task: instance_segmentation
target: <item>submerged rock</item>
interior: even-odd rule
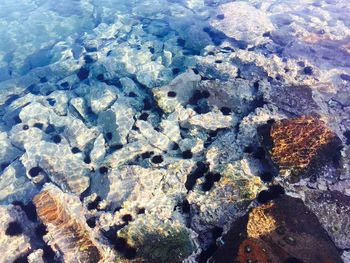
[[[239,262],[254,262],[254,260],[264,263],[271,262],[303,262],[307,263],[322,262],[328,262],[341,263],[342,261],[336,248],[318,221],[316,216],[305,206],[301,200],[286,196],[284,196],[261,206],[254,208],[247,214],[235,222],[230,230],[223,239],[223,244],[214,255],[210,262],[232,262],[236,260]]]
[[[251,45],[258,45],[266,42],[266,38],[262,37],[265,32],[273,31],[274,27],[269,18],[263,11],[259,10],[250,4],[242,1],[238,2],[233,2],[224,4],[219,6],[218,8],[216,17],[211,19],[211,26],[221,31],[226,35],[231,38],[241,41],[243,41]]]
[[[33,198],[33,201],[36,207],[39,218],[46,225],[49,234],[47,237],[49,245],[62,256],[65,262],[89,262],[93,263],[100,262],[105,262],[107,254],[96,240],[93,232],[91,232],[84,219],[85,218],[78,198],[63,194],[58,188],[48,184],[40,193]]]
[[[280,169],[289,169],[298,174],[302,173],[307,174],[316,170],[327,162],[333,161],[333,157],[340,153],[341,139],[331,130],[326,125],[323,121],[316,117],[312,116],[302,116],[295,118],[278,121],[272,125],[269,133],[272,145],[271,154],[271,158],[274,163],[278,165]]]

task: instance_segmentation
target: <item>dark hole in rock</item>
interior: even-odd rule
[[[52,139],[54,143],[59,144],[61,141],[61,137],[59,135],[55,135],[55,137],[54,135]]]
[[[133,93],[135,92],[131,92],[127,95],[130,97],[137,97],[137,94]]]
[[[77,74],[78,77],[80,81],[82,81],[88,78],[90,72],[89,71],[89,70],[83,67],[81,68],[80,68]]]
[[[133,247],[127,247],[125,251],[124,256],[128,259],[134,259],[136,257],[137,253],[136,249]]]
[[[126,214],[122,216],[122,220],[125,222],[129,222],[132,221],[132,216],[130,214]]]
[[[271,83],[273,80],[273,78],[269,76],[268,78],[267,76],[267,81]]]
[[[192,96],[189,101],[189,104],[193,105],[197,104],[198,101],[203,98],[203,96],[200,90],[195,90]]]
[[[264,32],[263,35],[263,37],[270,37],[271,35],[271,33],[269,32]]]
[[[223,228],[221,227],[216,226],[212,229],[212,233],[214,238],[215,239],[219,238],[222,234],[223,232]]]
[[[113,138],[113,134],[111,132],[107,132],[106,134],[106,138],[107,140],[111,140]]]
[[[210,244],[208,248],[205,250],[203,250],[197,258],[198,263],[206,263],[208,259],[212,256],[217,249],[219,247],[215,244],[217,243],[214,243]]]
[[[53,261],[55,257],[55,253],[50,246],[49,246],[45,244],[46,245],[42,248],[43,250],[43,258],[49,262],[53,262]]]
[[[37,221],[37,215],[36,208],[33,202],[31,200],[28,204],[24,205],[21,201],[15,201],[11,203],[16,206],[20,206],[22,210],[23,210],[30,221],[35,222]]]
[[[132,128],[132,130],[137,131],[139,131],[139,128],[135,125],[133,125]]]
[[[177,93],[176,95],[176,92],[172,91],[169,91],[167,94],[167,96],[172,98],[176,97]]]
[[[214,184],[214,181],[213,180],[209,180],[207,179],[202,185],[202,191],[210,191]]]
[[[86,221],[89,227],[92,228],[96,227],[96,218],[94,217],[90,217],[92,218],[87,219],[87,221]]]
[[[212,51],[211,51],[207,53],[207,55],[212,56],[214,56],[216,54]]]
[[[55,131],[55,126],[51,124],[49,124],[45,130],[45,133],[51,133]]]
[[[268,190],[264,190],[260,192],[257,197],[257,201],[260,203],[265,203],[271,201],[273,199],[271,194]]]
[[[40,172],[43,172],[42,168],[37,166],[38,167],[34,167],[29,170],[29,174],[31,177],[35,177],[39,175]]]
[[[231,109],[227,107],[223,107],[219,110],[221,111],[223,115],[230,115],[231,113]]]
[[[104,166],[103,166],[99,168],[99,172],[102,174],[107,174],[108,172],[108,167]]]
[[[196,177],[195,175],[191,174],[190,173],[187,177],[187,179],[185,183],[185,188],[188,190],[192,190],[196,183],[197,178]]]
[[[272,181],[273,177],[273,174],[268,172],[264,172],[260,174],[260,176],[261,180],[265,182],[269,182]]]
[[[48,233],[47,229],[45,225],[41,223],[41,224],[38,225],[35,229],[35,234],[39,237],[41,238]]]
[[[106,80],[105,79],[104,74],[98,74],[97,76],[97,80],[102,81]]]
[[[112,54],[112,50],[109,50],[106,55],[107,57],[111,55]]]
[[[84,58],[84,60],[87,64],[92,63],[96,60],[90,55],[85,55]]]
[[[150,48],[149,49],[152,54],[154,54],[155,53],[155,49],[152,47]]]
[[[97,196],[94,201],[90,202],[87,206],[87,209],[90,210],[97,210],[98,208],[99,203],[103,200],[102,199],[100,196]]]
[[[59,85],[63,88],[68,88],[69,84],[68,82],[64,82]]]
[[[304,74],[308,75],[312,75],[313,71],[313,70],[310,66],[306,66],[308,67],[305,67],[303,71],[304,73]]]
[[[6,105],[10,105],[11,103],[21,97],[18,95],[10,95],[10,97],[6,100],[4,104]]]
[[[147,121],[147,120],[149,116],[149,114],[144,112],[144,113],[141,114],[139,118],[140,120]]]
[[[185,159],[191,159],[193,155],[191,151],[192,150],[187,150],[182,153],[182,157]]]
[[[96,52],[97,51],[97,47],[90,46],[86,46],[85,49],[87,52]]]
[[[193,72],[197,75],[199,74],[199,72],[196,68],[192,68]]]
[[[178,68],[173,68],[172,71],[173,74],[176,75],[180,72],[180,69]]]
[[[90,164],[91,162],[91,158],[89,156],[85,156],[84,161],[86,164]]]
[[[48,98],[47,101],[48,102],[50,106],[54,106],[56,104],[56,100],[51,98]]]
[[[145,208],[138,208],[137,210],[137,214],[144,214],[145,212]]]
[[[274,185],[270,187],[268,191],[270,192],[273,199],[277,198],[282,195],[285,194],[285,191],[283,187],[279,185]]]
[[[163,158],[161,155],[155,155],[157,156],[153,156],[151,160],[153,163],[157,164],[162,163],[164,159]]]
[[[180,38],[177,39],[177,44],[180,46],[184,47],[186,43],[186,41],[184,39]]]
[[[151,157],[154,153],[152,152],[146,152],[141,154],[142,159],[146,159]]]
[[[37,128],[39,129],[42,129],[43,128],[43,124],[41,123],[36,123],[32,126]]]
[[[28,130],[29,128],[29,126],[25,124],[25,125],[22,126],[23,131],[24,130]]]
[[[190,205],[188,201],[188,200],[185,199],[182,203],[181,205],[181,209],[183,213],[190,213]]]
[[[224,14],[219,14],[215,17],[219,20],[223,20],[225,18]]]
[[[210,93],[206,90],[205,90],[201,92],[203,98],[206,99],[210,97]]]
[[[73,154],[77,154],[78,153],[82,151],[77,147],[73,147],[71,150]]]
[[[28,255],[24,255],[22,256],[21,256],[17,258],[12,262],[14,263],[26,263],[30,262],[28,260]]]
[[[177,143],[173,143],[173,145],[172,150],[176,150],[179,149],[179,145]]]
[[[215,63],[220,64],[224,61],[221,60],[215,60]]]
[[[23,233],[23,231],[22,227],[19,222],[15,221],[14,222],[10,222],[6,230],[5,234],[9,236],[14,236],[19,235]]]
[[[253,147],[252,146],[248,146],[244,148],[244,152],[250,154],[253,152]]]
[[[346,74],[340,74],[340,78],[343,80],[348,81],[350,81],[350,75]]]

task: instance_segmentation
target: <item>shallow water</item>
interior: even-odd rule
[[[0,226],[4,229],[14,219],[29,230],[14,236],[2,235],[0,242],[0,262],[12,262],[19,258],[31,258],[37,262],[77,262],[87,262],[99,259],[103,262],[122,262],[139,258],[147,262],[206,262],[218,249],[220,237],[229,230],[232,223],[247,212],[249,208],[263,203],[263,191],[275,184],[289,195],[300,197],[316,215],[331,238],[329,247],[337,247],[344,262],[350,262],[348,228],[346,223],[350,216],[346,211],[340,223],[345,232],[335,231],[327,222],[325,212],[313,210],[315,201],[307,200],[308,193],[339,191],[346,199],[350,193],[350,18],[350,5],[347,0],[309,1],[255,0],[239,1],[209,0],[30,0],[0,0],[0,209]],[[260,126],[286,119],[293,119],[303,115],[316,116],[342,144],[333,158],[331,149],[328,154],[333,163],[327,164],[314,176],[288,180],[293,167],[282,168],[267,148],[272,146],[258,132]],[[90,238],[95,250],[76,249],[67,236],[82,237],[72,230],[58,231],[61,226],[49,227],[44,200],[52,198],[64,221],[70,219]],[[55,245],[33,231],[42,222],[46,225]],[[28,221],[28,210],[35,214],[35,205],[39,217]]]

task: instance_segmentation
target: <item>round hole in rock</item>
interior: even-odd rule
[[[22,126],[23,131],[24,130],[28,130],[29,128],[29,126],[25,124],[25,125]]]
[[[55,135],[55,137],[54,135],[52,139],[54,143],[59,144],[61,141],[61,137],[59,135]]]
[[[145,212],[145,208],[138,208],[137,210],[137,214],[144,214]]]
[[[23,231],[22,227],[19,222],[15,221],[14,222],[10,222],[5,232],[6,235],[10,236],[14,236],[19,235],[23,233]]]
[[[94,217],[89,218],[87,221],[86,221],[89,227],[92,228],[96,227],[96,218]]]
[[[182,153],[182,157],[185,159],[191,159],[193,155],[191,151],[192,150],[187,150]]]
[[[172,71],[173,75],[177,75],[180,71],[180,69],[178,68],[173,68]]]
[[[219,20],[223,20],[225,17],[225,15],[223,14],[219,14],[215,17]]]
[[[164,159],[163,158],[161,155],[155,155],[157,156],[153,156],[151,160],[153,163],[157,164],[162,163]]]
[[[312,67],[308,66],[306,67],[305,67],[303,71],[304,73],[304,74],[308,75],[312,75],[313,71]]]
[[[132,221],[132,216],[130,214],[126,214],[122,216],[122,220],[125,222],[129,222]]]
[[[176,92],[172,91],[169,91],[167,94],[167,96],[172,98],[176,97],[177,93],[176,95]]]
[[[260,192],[257,197],[257,201],[260,203],[265,203],[271,201],[273,198],[271,194],[268,190],[264,190]]]
[[[73,147],[71,150],[73,154],[77,154],[78,153],[82,151],[77,147]]]
[[[231,109],[227,107],[223,107],[219,110],[221,111],[223,115],[230,115],[231,113]]]
[[[103,166],[99,168],[99,172],[102,174],[107,174],[108,172],[108,168],[105,166]]]
[[[91,158],[89,156],[85,156],[84,161],[86,164],[90,164],[91,162]]]
[[[42,168],[37,166],[38,167],[34,167],[29,170],[29,174],[31,177],[35,177],[39,175],[40,172],[42,172]]]
[[[144,112],[144,113],[141,114],[139,118],[140,120],[147,121],[147,120],[149,116],[149,114]]]

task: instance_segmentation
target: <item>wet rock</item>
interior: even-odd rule
[[[278,165],[282,169],[290,169],[297,173],[303,172],[305,175],[316,170],[327,162],[332,162],[334,157],[340,152],[341,141],[335,133],[327,127],[325,123],[316,117],[310,116],[302,116],[300,117],[283,120],[276,122],[272,125],[270,132],[271,144],[272,142],[271,157],[272,161]]]
[[[195,234],[185,227],[179,222],[175,221],[171,222],[172,221],[163,222],[152,216],[147,215],[142,217],[141,217],[135,222],[130,223],[127,228],[122,230],[119,234],[122,237],[126,239],[128,244],[136,249],[136,256],[143,261],[153,263],[159,262],[160,263],[172,262],[180,263],[190,255],[196,249],[195,240]]]
[[[338,248],[345,249],[349,249],[350,245],[350,238],[348,234],[350,230],[350,196],[344,195],[337,191],[322,191],[310,190],[305,192],[305,203],[309,208],[318,218],[321,224],[328,233]]]
[[[321,109],[319,107],[313,98],[313,93],[311,88],[306,86],[293,86],[287,87],[282,85],[274,87],[273,91],[270,96],[271,103],[275,105],[280,109],[288,113],[297,114],[295,115],[310,114],[315,113]]]
[[[316,216],[305,206],[301,200],[287,196],[283,196],[273,201],[258,207],[251,209],[250,212],[235,222],[229,232],[223,238],[223,244],[213,256],[210,262],[231,262],[234,260],[241,262],[247,262],[256,260],[263,263],[272,262],[288,262],[293,259],[295,260],[289,262],[303,262],[307,263],[320,262],[342,262],[337,249],[319,223]],[[298,211],[297,215],[294,211]]]
[[[48,238],[48,242],[52,248],[63,257],[65,262],[99,262],[104,260],[107,255],[101,246],[97,242],[94,235],[89,229],[85,221],[84,215],[82,213],[82,209],[78,198],[64,194],[56,187],[52,185],[47,185],[39,194],[34,197],[33,201],[36,207],[40,219],[46,226],[49,234]]]
[[[231,38],[242,41],[252,45],[258,45],[266,42],[266,38],[261,37],[265,32],[274,30],[274,27],[269,18],[263,11],[257,9],[253,6],[248,3],[244,2],[233,2],[218,6],[217,14],[221,17],[212,18],[210,22],[211,26],[221,31]]]

